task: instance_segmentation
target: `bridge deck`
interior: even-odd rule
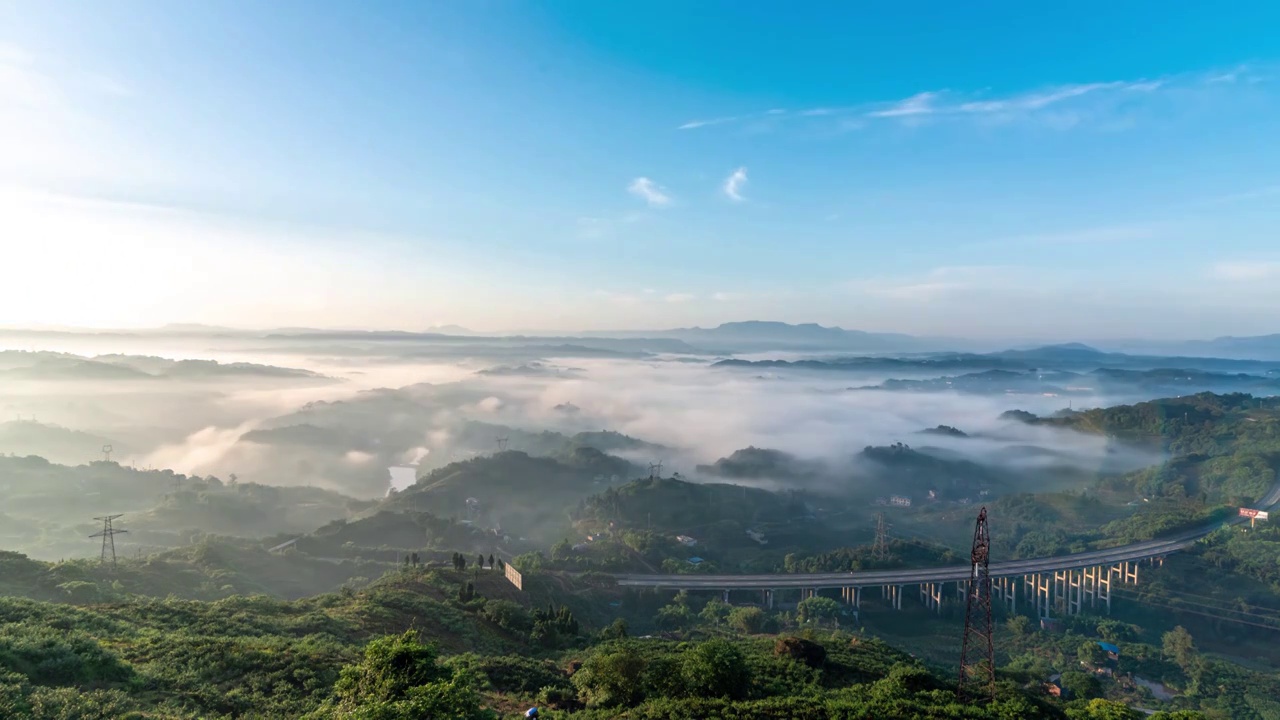
[[[881,585],[899,585],[967,580],[971,574],[969,564],[950,567],[838,573],[725,575],[615,574],[618,586],[682,589],[756,589],[870,587]],[[991,577],[1008,577],[1077,569],[1128,562],[1157,557],[1186,548],[1221,526],[1215,523],[1169,537],[1102,550],[1069,555],[992,563],[990,567]],[[1255,506],[1266,509],[1280,501],[1280,482]],[[1232,518],[1227,524],[1241,523],[1243,518]]]

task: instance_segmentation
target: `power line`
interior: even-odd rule
[[[1198,615],[1215,619],[1221,621],[1262,628],[1275,631],[1280,631],[1280,627],[1228,617],[1224,617],[1216,614],[1172,606],[1164,604],[1152,602],[1148,600],[1139,600],[1144,604],[1177,612],[1181,612]]]
[[[1138,591],[1126,588],[1117,588],[1113,591],[1133,598],[1137,603],[1158,606],[1177,611],[1198,612],[1182,607],[1182,605],[1189,605],[1202,608],[1220,613],[1233,613],[1252,618],[1280,623],[1280,618],[1264,614],[1265,610],[1259,611],[1242,610],[1223,606],[1219,606],[1196,602],[1175,597],[1171,597],[1163,603],[1154,600]],[[1226,618],[1215,615],[1209,615],[1212,617],[1229,620],[1234,620],[1234,618]],[[1280,630],[1280,624],[1266,627]],[[1181,604],[1173,604],[1175,601]]]
[[[1171,590],[1159,585],[1153,585],[1160,590],[1153,594],[1157,599],[1163,594],[1175,599],[1192,598],[1211,601],[1211,603],[1197,602],[1193,603],[1207,607],[1221,608],[1225,610],[1236,611],[1233,605],[1235,599],[1221,598],[1197,594],[1179,590]],[[1272,610],[1265,608],[1257,608],[1257,610],[1247,612],[1270,613],[1275,613],[1280,620],[1280,610]],[[1147,592],[1143,590],[1124,589],[1128,592],[1136,593],[1141,596],[1147,596]],[[1182,601],[1192,603],[1191,599]],[[1153,586],[1148,584],[1148,588]]]
[[[107,560],[108,550],[110,555],[112,567],[115,568],[117,560],[114,539],[114,535],[127,533],[127,530],[121,530],[113,528],[112,522],[121,517],[122,514],[94,517],[94,519],[103,521],[103,530],[90,536],[91,538],[102,537],[102,547],[100,560],[101,564],[105,565]]]

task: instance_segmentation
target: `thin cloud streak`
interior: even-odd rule
[[[1214,279],[1236,282],[1253,282],[1280,279],[1280,261],[1226,261],[1215,264],[1211,269],[1211,275]]]
[[[793,111],[774,109],[757,113],[691,121],[678,127],[683,130],[742,123],[768,117],[779,119],[861,118],[910,122],[929,116],[970,117],[1033,114],[1055,106],[1079,102],[1090,96],[1133,94],[1150,94],[1175,87],[1207,86],[1234,83],[1243,78],[1245,71],[1243,67],[1226,72],[1218,71],[1150,79],[1069,84],[993,98],[974,97],[945,90],[923,91],[898,101],[870,103],[844,107],[823,106]],[[1072,127],[1072,123],[1060,127]]]

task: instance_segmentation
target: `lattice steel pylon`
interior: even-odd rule
[[[878,559],[885,559],[888,555],[888,529],[884,513],[882,512],[876,514],[876,522],[875,541],[873,547],[873,556]]]
[[[121,514],[93,518],[103,522],[103,530],[90,536],[91,538],[102,537],[101,563],[105,565],[107,561],[108,552],[110,554],[111,562],[114,569],[117,560],[114,539],[114,535],[127,533],[127,530],[114,529],[112,526],[113,521],[121,517]]]
[[[995,676],[991,592],[991,579],[989,573],[989,553],[990,543],[986,508],[982,507],[977,517],[971,554],[971,572],[966,594],[966,611],[957,696],[961,702],[982,697],[994,700],[995,690]]]

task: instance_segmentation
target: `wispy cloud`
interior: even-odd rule
[[[1208,205],[1255,200],[1274,197],[1280,194],[1280,184],[1265,186],[1239,192],[1208,198],[1200,202]]]
[[[1086,110],[1089,104],[1107,105],[1108,101],[1118,102],[1175,88],[1199,87],[1256,80],[1259,76],[1244,66],[1233,70],[1180,75],[1151,79],[1066,84],[995,97],[945,90],[935,90],[920,92],[900,100],[838,107],[826,106],[795,110],[774,109],[755,113],[692,121],[680,126],[683,131],[716,125],[747,124],[766,119],[819,121],[824,118],[843,119],[843,130],[861,128],[859,124],[848,125],[851,120],[881,122],[893,120],[904,123],[918,123],[927,118],[998,118],[1006,121],[1019,117],[1041,116],[1051,127],[1066,129],[1078,125],[1083,115],[1077,112],[1051,113],[1051,109]]]
[[[133,89],[119,80],[111,76],[98,73],[86,73],[84,77],[90,88],[96,92],[105,95],[122,98],[134,97],[135,93]]]
[[[689,293],[670,293],[663,298],[666,302],[675,304],[691,302],[697,298],[696,295]]]
[[[747,171],[746,167],[740,167],[735,170],[727,177],[722,186],[722,190],[726,197],[735,202],[742,202],[746,199],[741,195],[741,189],[745,186],[748,181]]]
[[[936,268],[920,275],[892,277],[878,277],[857,279],[844,284],[847,290],[857,293],[886,299],[910,302],[930,302],[939,300],[958,292],[986,288],[1000,284],[1006,279],[1015,275],[1017,269],[1004,266],[945,266]]]
[[[919,93],[903,100],[892,104],[883,109],[864,112],[866,117],[879,117],[886,118],[930,114],[938,112],[935,101],[941,93],[931,91]]]
[[[34,110],[47,110],[59,104],[61,95],[53,78],[40,71],[36,66],[32,56],[19,48],[7,45],[0,45],[0,108],[22,108]]]
[[[692,120],[681,125],[677,128],[681,130],[686,130],[738,122],[747,116],[730,116],[724,117],[700,120]]]
[[[665,207],[671,203],[672,198],[666,190],[651,179],[642,176],[633,180],[627,188],[629,193],[644,200],[650,207]]]
[[[597,217],[581,217],[577,219],[578,237],[585,239],[599,239],[605,235],[608,227],[608,221]]]
[[[1211,267],[1210,274],[1215,279],[1234,282],[1249,282],[1268,281],[1280,279],[1280,261],[1269,260],[1267,261],[1225,261],[1217,263]]]

